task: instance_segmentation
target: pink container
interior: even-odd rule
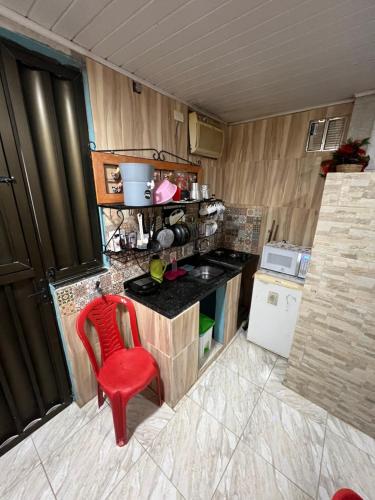
[[[164,179],[154,191],[154,203],[157,204],[162,204],[166,203],[172,199],[177,190],[177,186],[169,181],[168,179]]]
[[[164,276],[167,280],[172,281],[187,274],[187,271],[183,269],[179,268],[177,270],[173,271],[174,270],[167,271],[164,275]]]

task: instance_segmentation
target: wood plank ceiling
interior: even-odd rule
[[[0,4],[65,38],[181,99],[217,115],[227,122],[234,122],[347,99],[358,93],[375,88],[375,0],[126,0],[0,0]]]

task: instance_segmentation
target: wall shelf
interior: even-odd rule
[[[125,264],[132,261],[137,259],[138,257],[141,258],[147,257],[162,252],[162,250],[154,251],[150,249],[141,250],[136,248],[134,249],[127,249],[120,252],[104,251],[103,254],[112,260],[120,263]]]
[[[221,202],[223,201],[219,199],[209,199],[211,200],[206,200],[176,201],[163,204],[153,204],[145,206],[131,206],[120,203],[102,203],[98,204],[99,207],[104,208],[108,208],[118,210],[125,210],[146,209],[160,207],[160,208],[165,207],[173,207],[177,208],[180,206],[185,206],[204,203]]]

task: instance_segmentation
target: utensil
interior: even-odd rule
[[[160,285],[150,277],[146,275],[146,277],[137,278],[136,280],[129,282],[125,284],[126,289],[129,289],[138,294],[143,295],[147,295],[153,293],[158,289]]]
[[[279,225],[277,224],[275,228],[273,239],[275,241],[277,241],[277,236]]]
[[[139,232],[137,240],[137,248],[140,249],[146,249],[149,239],[149,235],[144,233],[143,218],[143,214],[138,212],[137,216],[139,228]]]
[[[172,230],[168,228],[163,228],[156,232],[156,239],[160,244],[162,249],[164,249],[168,248],[173,244],[174,240],[174,234]]]
[[[211,220],[210,229],[210,235],[211,235],[215,234],[218,228],[218,225],[216,221],[214,219],[212,222]]]
[[[183,210],[179,209],[175,209],[169,216],[169,225],[173,225],[182,219],[184,216],[185,215]]]
[[[210,198],[209,191],[209,186],[206,184],[202,184],[201,186],[201,190],[202,198],[204,199],[208,199]]]
[[[183,230],[184,234],[184,236],[183,245],[184,245],[190,241],[190,237],[191,237],[190,231],[188,225],[184,223],[182,223],[181,226]]]
[[[108,250],[112,251],[113,252],[119,252],[122,250],[121,243],[121,234],[119,229],[115,230],[117,231],[110,231],[109,234],[109,239]]]
[[[159,241],[157,241],[156,237],[155,226],[156,222],[155,221],[156,217],[153,217],[152,220],[150,227],[150,236],[147,248],[153,251],[153,252],[157,252],[161,250],[162,248]]]
[[[191,186],[190,196],[192,200],[200,200],[201,198],[201,192],[199,183],[192,183]]]
[[[125,250],[127,247],[127,237],[124,229],[120,229],[120,244],[121,250]]]
[[[131,232],[128,234],[127,247],[131,249],[136,247],[137,241],[137,233],[135,232]]]
[[[174,236],[174,244],[177,246],[181,246],[184,244],[185,234],[181,226],[181,224],[176,224],[170,227],[173,232]]]
[[[268,244],[271,241],[272,237],[272,235],[275,224],[276,221],[274,219],[272,222],[271,229],[269,231],[269,235],[267,241]]]
[[[164,179],[156,188],[154,191],[154,200],[155,204],[164,204],[171,200],[172,200],[173,197],[177,190],[177,186],[169,181],[168,179]]]

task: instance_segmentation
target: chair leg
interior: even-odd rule
[[[122,400],[121,396],[115,396],[111,401],[112,413],[115,432],[116,442],[117,446],[124,446],[127,442],[126,417],[126,411],[127,401]]]
[[[104,394],[101,388],[98,383],[97,391],[98,399],[98,406],[99,408],[103,405],[105,400],[104,395]]]
[[[163,402],[162,394],[162,390],[160,377],[160,373],[158,373],[156,377],[157,382],[158,398],[159,402],[159,406],[162,406]]]

